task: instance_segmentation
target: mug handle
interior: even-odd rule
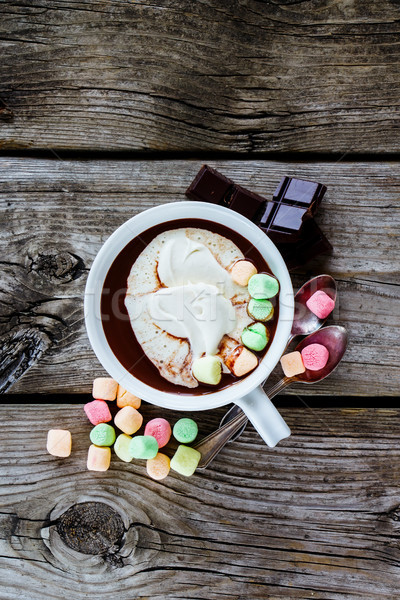
[[[274,447],[280,441],[285,438],[289,437],[291,433],[290,429],[280,414],[265,393],[262,387],[259,386],[242,398],[234,401],[244,412],[266,444],[270,447]]]

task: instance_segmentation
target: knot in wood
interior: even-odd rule
[[[115,554],[122,547],[125,530],[124,524],[120,515],[111,507],[105,503],[97,502],[86,502],[75,504],[59,517],[56,527],[57,532],[64,543],[73,550],[86,554],[94,555]]]
[[[80,277],[85,269],[85,265],[82,259],[78,256],[68,251],[58,252],[54,249],[50,249],[43,252],[39,252],[36,258],[32,260],[30,270],[45,275],[47,278],[59,280],[66,282],[74,280]]]

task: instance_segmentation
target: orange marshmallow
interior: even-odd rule
[[[244,260],[240,260],[235,263],[231,269],[231,276],[234,282],[244,287],[248,285],[249,280],[253,275],[257,274],[257,269],[254,264],[249,261]]]
[[[136,409],[140,408],[141,404],[141,399],[126,390],[119,385],[117,392],[117,404],[118,408],[123,408],[126,406],[131,406]]]
[[[47,449],[48,453],[54,456],[59,457],[66,457],[70,456],[71,452],[72,443],[72,439],[70,431],[58,429],[48,430],[47,441]]]
[[[157,453],[157,455],[152,459],[148,459],[146,463],[146,468],[148,475],[152,478],[156,480],[161,480],[165,478],[168,474],[170,470],[170,461],[169,457],[161,453]]]
[[[125,406],[117,412],[114,418],[114,423],[116,427],[117,427],[127,435],[131,435],[137,432],[140,428],[143,422],[143,417],[136,409],[131,406]]]
[[[256,355],[248,350],[243,346],[239,346],[236,350],[230,354],[226,361],[227,366],[236,377],[240,377],[248,373],[254,369],[258,364],[258,359]]]
[[[92,394],[95,399],[100,400],[105,400],[112,401],[116,399],[118,384],[114,379],[105,377],[96,378],[93,382],[93,387]]]
[[[89,448],[87,462],[87,469],[93,471],[98,471],[100,472],[107,471],[110,465],[111,459],[111,451],[110,447],[102,447],[91,445]]]
[[[283,371],[286,377],[291,377],[305,372],[305,368],[303,362],[300,352],[295,351],[282,356],[280,360]]]

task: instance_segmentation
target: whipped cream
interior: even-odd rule
[[[236,327],[236,314],[231,302],[222,295],[217,286],[205,283],[188,283],[188,284],[163,288],[148,297],[148,310],[151,318],[157,327],[176,337],[188,339],[190,343],[193,359],[197,358],[205,354],[216,354],[221,340],[224,335],[229,333]]]
[[[157,271],[161,283],[167,287],[173,287],[182,285],[199,283],[213,285],[227,298],[232,298],[235,293],[231,276],[219,263],[209,249],[203,244],[195,241],[187,237],[184,231],[177,231],[175,236],[168,240],[160,253]]]

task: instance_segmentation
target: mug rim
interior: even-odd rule
[[[84,318],[89,341],[98,359],[109,375],[128,391],[146,401],[164,408],[190,411],[211,409],[233,402],[248,394],[266,379],[278,362],[285,348],[290,335],[294,313],[294,299],[292,283],[285,263],[278,249],[268,237],[253,223],[245,217],[225,207],[198,201],[181,201],[159,205],[143,211],[132,217],[113,232],[100,249],[96,256],[89,273],[85,289],[84,302]],[[279,317],[274,337],[270,347],[256,369],[246,377],[221,390],[200,395],[165,392],[147,385],[128,371],[119,361],[109,346],[101,321],[101,298],[104,282],[109,269],[121,250],[133,239],[148,229],[157,225],[185,218],[202,219],[216,222],[237,232],[254,245],[267,262],[272,272],[278,279],[280,284],[279,307]]]

